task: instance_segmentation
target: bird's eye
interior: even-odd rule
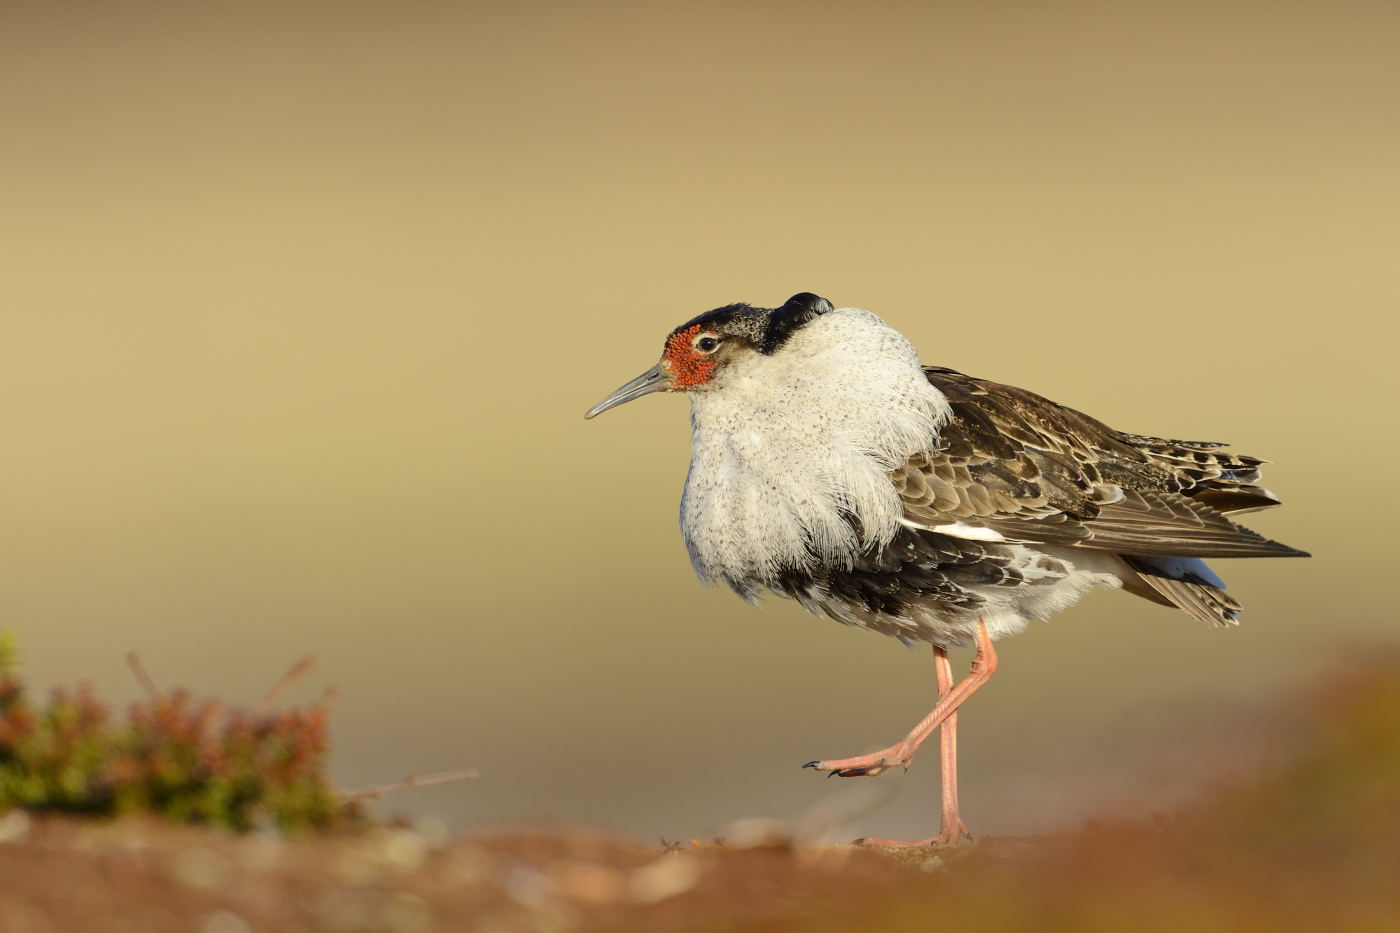
[[[698,337],[694,342],[693,346],[699,352],[708,354],[714,351],[718,346],[720,342],[719,338],[709,334],[705,334]]]

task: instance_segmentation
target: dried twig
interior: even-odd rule
[[[162,694],[147,671],[137,653],[133,650],[128,652],[125,657],[126,662],[139,684],[152,700],[160,699]]]
[[[480,775],[476,768],[465,768],[437,773],[419,777],[410,775],[397,782],[372,786],[361,790],[341,792],[346,800],[380,799],[388,793],[410,788],[428,786],[476,778]]]
[[[297,661],[269,691],[258,705],[255,712],[260,715],[266,713],[290,688],[297,681],[309,673],[315,666],[314,658],[308,655]]]
[[[333,702],[339,699],[340,694],[338,688],[334,685],[330,685],[326,687],[321,696],[312,706],[313,709],[323,710],[329,708]]]

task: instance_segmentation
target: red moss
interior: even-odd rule
[[[271,713],[228,711],[212,700],[199,701],[186,691],[174,691],[134,704],[124,722],[115,720],[86,684],[75,691],[55,690],[46,709],[31,706],[18,679],[0,675],[0,812],[13,807],[39,812],[65,812],[99,817],[144,812],[176,821],[245,829],[270,821],[290,830],[337,825],[357,818],[357,808],[343,803],[324,775],[328,744],[326,712],[320,707]]]

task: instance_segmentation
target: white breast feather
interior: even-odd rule
[[[888,474],[913,455],[933,448],[938,430],[952,415],[946,398],[928,382],[911,343],[869,311],[843,307],[805,324],[771,356],[756,354],[742,365],[722,369],[709,390],[692,392],[692,459],[681,508],[682,528],[696,572],[704,581],[724,581],[751,600],[784,570],[832,566],[849,568],[861,550],[885,546],[897,531],[904,509]],[[847,515],[857,516],[862,534],[854,533]]]

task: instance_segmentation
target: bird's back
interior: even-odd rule
[[[927,457],[915,458],[895,475],[910,519],[929,528],[996,535],[1007,541],[1076,553],[1107,553],[1121,558],[1130,572],[1117,574],[1127,589],[1154,601],[1177,606],[1200,620],[1217,624],[1235,621],[1240,609],[1202,557],[1304,556],[1302,552],[1265,539],[1226,517],[1280,504],[1270,491],[1259,485],[1261,459],[1233,454],[1220,443],[1172,440],[1118,431],[1089,416],[1028,391],[942,368],[925,368],[929,379],[948,398],[954,417],[941,433],[939,448]]]
[[[902,638],[944,644],[965,642],[977,619],[986,619],[997,636],[1016,632],[1031,618],[1042,618],[1069,605],[1094,586],[1117,586],[1213,625],[1234,623],[1241,608],[1202,558],[1230,556],[1299,556],[1303,554],[1231,522],[1227,515],[1278,505],[1278,498],[1258,484],[1261,460],[1231,453],[1220,443],[1180,441],[1120,432],[1087,415],[1026,390],[929,366],[925,375],[949,402],[951,417],[939,430],[936,447],[914,456],[890,475],[904,506],[903,528],[885,547],[859,556],[852,566],[788,574],[777,589],[816,612]]]
[[[1000,503],[1009,511],[1018,510],[1017,499],[1035,498],[1035,491],[1020,480],[1040,478],[1040,491],[1073,515],[1091,516],[1105,486],[1116,486],[1133,491],[1170,493],[1184,496],[1223,514],[1253,511],[1281,504],[1269,490],[1259,486],[1261,459],[1235,454],[1220,442],[1182,441],[1118,431],[1083,413],[1023,389],[969,376],[947,368],[925,367],[929,380],[948,399],[954,417],[940,434],[939,450],[947,467],[967,467],[971,481],[984,485],[989,495],[999,490],[1007,497]]]

